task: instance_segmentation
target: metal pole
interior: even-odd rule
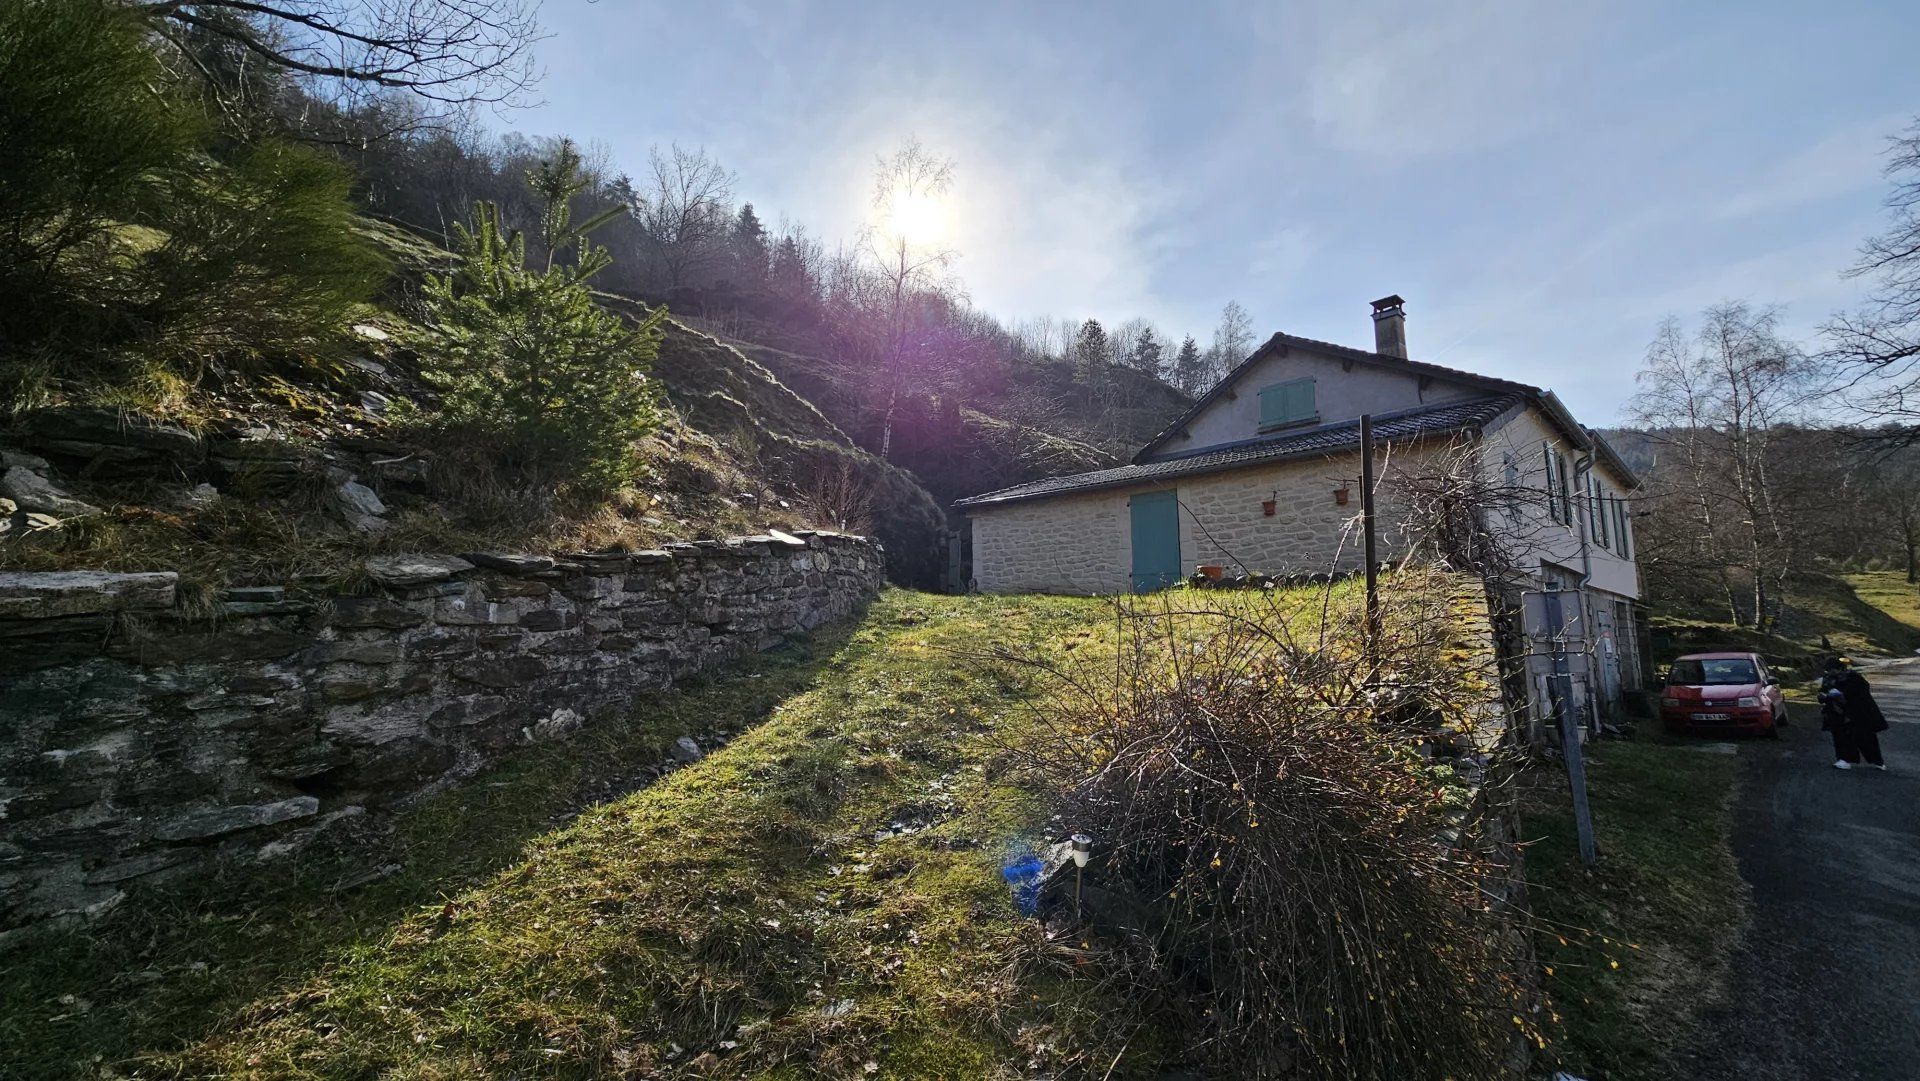
[[[1572,703],[1570,666],[1567,660],[1560,591],[1550,591],[1543,594],[1543,613],[1551,640],[1552,680],[1562,748],[1571,790],[1578,845],[1582,861],[1589,866],[1597,863],[1597,850],[1585,779],[1582,740],[1584,727],[1575,720]]]
[[[1363,555],[1365,567],[1365,628],[1370,662],[1373,658],[1380,629],[1377,566],[1375,507],[1374,446],[1373,419],[1371,414],[1363,414],[1360,419],[1363,544]]]

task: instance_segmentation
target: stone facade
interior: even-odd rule
[[[1329,456],[1241,468],[1150,484],[998,505],[970,506],[975,583],[981,591],[1104,594],[1129,591],[1132,562],[1131,522],[1128,500],[1139,492],[1175,490],[1178,498],[1181,565],[1187,573],[1202,565],[1220,565],[1229,572],[1293,575],[1355,571],[1362,563],[1358,531],[1360,462],[1357,451]],[[1404,547],[1389,486],[1380,486],[1383,559]],[[1421,447],[1396,447],[1381,455],[1405,468]],[[1273,501],[1275,514],[1267,516],[1263,503]],[[1349,494],[1343,505],[1335,493],[1343,489]]]
[[[415,796],[471,773],[516,744],[565,735],[685,676],[859,610],[883,583],[884,553],[873,541],[827,532],[671,545],[659,551],[553,559],[503,555],[376,557],[365,568],[376,586],[364,596],[323,596],[277,586],[230,589],[216,618],[192,619],[175,612],[172,574],[0,573],[0,933],[50,916],[97,911],[117,902],[132,882],[194,868],[221,854],[266,858],[292,851],[336,821]]]

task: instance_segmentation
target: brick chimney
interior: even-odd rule
[[[1406,341],[1404,301],[1399,295],[1392,295],[1372,302],[1376,347],[1377,353],[1404,358],[1408,357]]]

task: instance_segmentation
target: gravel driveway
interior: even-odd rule
[[[1754,924],[1736,956],[1729,1000],[1708,1010],[1676,1076],[1699,1081],[1848,1081],[1908,1081],[1920,1077],[1920,659],[1862,668],[1892,725],[1881,737],[1890,772],[1833,770],[1830,742],[1811,709],[1798,709],[1782,740],[1741,744],[1742,789],[1736,814],[1734,844],[1743,877],[1754,892]]]

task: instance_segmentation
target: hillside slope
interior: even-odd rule
[[[394,266],[383,298],[357,328],[361,350],[348,363],[213,379],[185,395],[143,397],[132,387],[55,401],[15,415],[0,431],[8,503],[0,505],[0,568],[179,570],[187,597],[210,597],[227,586],[311,577],[350,585],[362,558],[379,552],[507,550],[551,554],[651,547],[668,542],[810,526],[876,534],[888,548],[890,577],[904,584],[937,585],[945,520],[940,507],[909,474],[861,450],[818,410],[740,352],[675,322],[667,324],[654,373],[667,392],[664,422],[642,445],[639,482],[612,501],[582,502],[556,496],[551,481],[501,468],[482,445],[417,423],[436,397],[419,379],[420,358],[406,348],[408,299],[445,251],[405,230],[367,219],[362,229]],[[617,298],[602,298],[610,307],[637,315],[645,309]]]
[[[1035,479],[1109,467],[1121,463],[1191,405],[1191,399],[1160,380],[1126,367],[1107,368],[1097,389],[1076,378],[1066,362],[1014,360],[998,367],[992,380],[924,398],[910,398],[897,406],[890,460],[911,472],[945,507],[966,496]],[[881,409],[870,370],[764,323],[737,320],[722,333],[719,328],[693,320],[753,360],[806,399],[863,448],[879,448]]]

